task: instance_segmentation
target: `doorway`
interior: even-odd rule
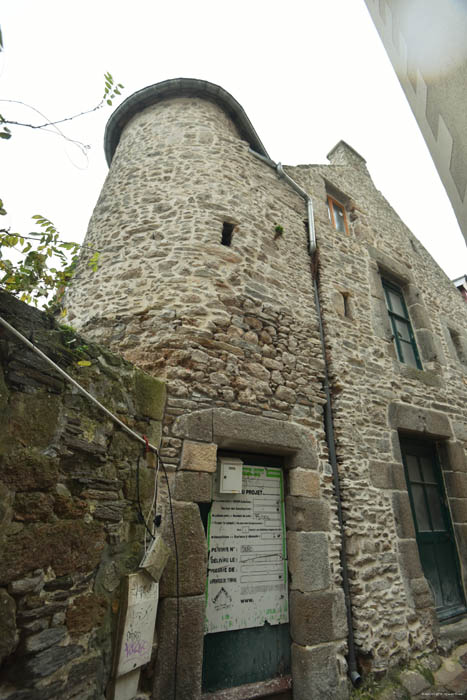
[[[444,620],[465,612],[465,598],[461,582],[460,569],[454,535],[435,443],[407,438],[401,438],[401,450],[404,464],[405,474],[415,527],[416,537],[422,568],[433,594],[438,618]]]
[[[290,673],[290,641],[288,620],[287,565],[285,544],[284,487],[282,460],[278,457],[236,453],[220,453],[219,457],[234,457],[242,461],[242,492],[238,494],[220,494],[217,484],[214,489],[213,501],[202,513],[208,540],[208,576],[206,594],[206,630],[204,641],[202,691],[207,692],[270,680]]]

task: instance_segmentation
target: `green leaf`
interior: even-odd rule
[[[112,101],[109,99],[106,100],[106,101],[109,106],[112,106]]]
[[[85,360],[81,360],[77,362],[77,366],[78,365],[82,367],[87,367],[92,365],[93,364],[89,361]]]

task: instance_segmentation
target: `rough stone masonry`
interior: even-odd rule
[[[90,223],[85,243],[101,252],[98,275],[87,267],[84,253],[66,300],[68,323],[167,383],[168,399],[163,423],[162,456],[170,468],[176,524],[180,534],[180,698],[200,698],[207,544],[197,504],[210,503],[217,455],[222,450],[274,455],[282,458],[286,476],[286,520],[288,549],[293,698],[346,698],[347,626],[339,556],[342,547],[348,560],[353,628],[360,666],[379,671],[427,652],[435,646],[438,623],[433,594],[421,564],[399,438],[406,435],[430,441],[440,460],[463,589],[467,564],[467,484],[465,407],[467,399],[467,307],[456,289],[374,186],[363,158],[342,141],[329,153],[330,164],[285,167],[313,201],[317,251],[311,258],[307,249],[310,229],[305,201],[276,170],[241,106],[225,90],[204,81],[181,79],[153,85],[128,98],[110,119],[105,140],[110,169]],[[162,579],[154,698],[168,697],[170,674],[163,660],[174,651],[175,580],[173,560]],[[382,280],[395,285],[404,300],[421,365],[413,368],[398,357]],[[325,360],[328,366],[345,537],[340,536],[323,414]],[[322,352],[313,281],[317,275],[326,350]],[[345,224],[336,226],[336,211]]]

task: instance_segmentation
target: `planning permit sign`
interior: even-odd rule
[[[262,626],[267,622],[272,625],[288,623],[287,569],[284,504],[283,472],[281,468],[249,466],[243,465],[242,494],[221,494],[216,490],[208,521],[208,575],[206,589],[206,608],[205,633],[225,631]]]

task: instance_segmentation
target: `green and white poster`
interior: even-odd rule
[[[263,626],[266,622],[275,625],[288,622],[287,567],[284,504],[283,472],[280,468],[250,466],[243,465],[242,494],[216,494],[214,498],[208,521],[208,574],[206,592],[206,609],[205,632],[208,633]]]

